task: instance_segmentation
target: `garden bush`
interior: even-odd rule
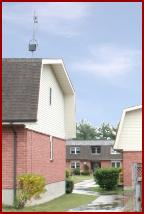
[[[20,175],[17,179],[18,186],[18,190],[17,199],[15,205],[16,208],[23,208],[28,200],[29,200],[33,197],[35,198],[39,198],[41,193],[45,192],[45,188],[46,182],[44,177],[42,176],[30,174],[22,174],[24,175]]]
[[[74,186],[74,182],[70,179],[66,179],[66,193],[69,194],[67,193],[72,193]]]
[[[86,164],[84,164],[83,168],[83,172],[82,170],[81,175],[90,175],[89,166]]]
[[[76,168],[75,169],[74,168],[72,172],[73,174],[74,175],[80,175],[80,168]]]
[[[69,178],[70,174],[70,172],[67,168],[65,171],[65,177],[68,178]]]
[[[100,169],[96,169],[94,173],[94,176],[95,180],[100,187],[107,190],[111,190],[115,188],[118,184],[120,169],[118,168],[98,168]]]

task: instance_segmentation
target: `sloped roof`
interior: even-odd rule
[[[51,59],[29,58],[7,58],[3,59],[2,68],[2,122],[35,122],[37,119],[37,114],[39,94],[40,81],[41,73],[41,69],[45,66],[50,65],[55,76],[64,94],[68,95],[70,94],[74,95],[74,89],[68,75],[63,62],[61,59]]]
[[[19,122],[36,121],[37,117],[38,100],[39,90],[40,78],[42,59],[16,59],[12,58],[14,59],[3,59],[2,68],[2,121],[5,122]]]
[[[114,141],[112,140],[68,140],[67,142],[66,140],[66,145],[76,145],[74,146],[79,145],[77,146],[82,145],[94,146],[101,145],[113,145],[114,143]]]
[[[124,122],[127,111],[128,112],[136,111],[141,109],[142,111],[142,105],[136,105],[138,106],[134,106],[124,109],[121,117],[120,124],[118,130],[118,131],[115,142],[114,147],[114,149],[120,150],[119,149],[121,150],[123,148],[118,148],[120,147],[119,142],[120,137],[122,130],[122,129]]]

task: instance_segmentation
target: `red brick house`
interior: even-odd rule
[[[45,202],[57,197],[65,193],[65,140],[75,137],[75,93],[66,71],[62,60],[36,59],[3,59],[3,79],[2,98],[3,100],[2,127],[2,195],[3,203],[11,205],[16,197],[16,177],[21,174],[26,173],[31,173],[43,175],[46,179],[47,185],[46,184],[47,191],[40,200],[34,201],[33,199],[32,204]]]
[[[136,163],[141,164],[142,162],[142,107],[141,105],[139,106],[132,107],[130,108],[124,109],[120,123],[115,143],[114,148],[114,149],[119,150],[123,152],[123,170],[124,184],[124,188],[131,188],[133,185],[133,177],[132,169],[134,164]]]
[[[71,169],[80,168],[81,171],[83,171],[85,163],[87,165],[88,165],[90,172],[95,170],[98,167],[103,168],[116,167],[114,168],[122,167],[122,154],[118,152],[113,150],[114,141],[112,140],[67,140],[66,143],[66,167],[67,169]]]

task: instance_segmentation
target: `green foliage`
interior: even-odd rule
[[[74,182],[70,179],[66,179],[66,193],[69,194],[67,193],[72,193],[74,186]]]
[[[119,127],[115,128],[109,124],[107,124],[103,123],[100,128],[97,129],[97,138],[103,140],[103,139],[108,140],[115,140],[116,138],[116,136],[118,128]]]
[[[89,166],[86,164],[84,164],[83,168],[83,172],[82,170],[81,175],[90,175]]]
[[[72,174],[75,175],[80,175],[80,168],[75,168],[74,170],[73,168]]]
[[[17,199],[15,203],[15,207],[18,208],[23,208],[28,200],[29,200],[33,197],[37,198],[41,196],[39,195],[44,192],[45,192],[45,184],[46,186],[45,178],[42,176],[30,174],[22,174],[24,175],[20,175],[17,179],[18,185],[18,190]]]
[[[118,184],[118,182],[120,170],[119,168],[98,168],[100,169],[96,169],[94,173],[94,176],[95,180],[99,185],[102,189],[109,190],[113,190]]]
[[[118,126],[116,127],[111,126],[108,122],[108,124],[104,123],[102,123],[102,125],[98,128],[92,126],[89,122],[82,120],[78,125],[77,123],[77,127],[76,138],[78,140],[98,140],[96,139],[105,140],[114,140],[116,139],[117,129],[118,131]]]
[[[65,172],[65,177],[68,178],[69,178],[70,174],[70,170],[66,169]]]
[[[92,140],[96,139],[96,131],[95,127],[94,127],[87,122],[83,120],[78,124],[77,125],[76,139],[81,140]]]

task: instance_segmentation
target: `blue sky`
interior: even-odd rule
[[[141,27],[141,3],[81,3],[3,3],[3,57],[32,57],[28,50],[28,43],[32,36],[32,21],[33,11],[36,10],[39,19],[36,35],[39,45],[38,50],[34,57],[51,58],[63,58],[66,67],[74,86],[76,93],[76,108],[77,120],[86,119],[95,126],[99,126],[103,122],[110,123],[114,125],[119,122],[123,108],[136,105],[141,104],[141,96],[142,92],[141,75],[142,70],[141,67],[142,32]]]

